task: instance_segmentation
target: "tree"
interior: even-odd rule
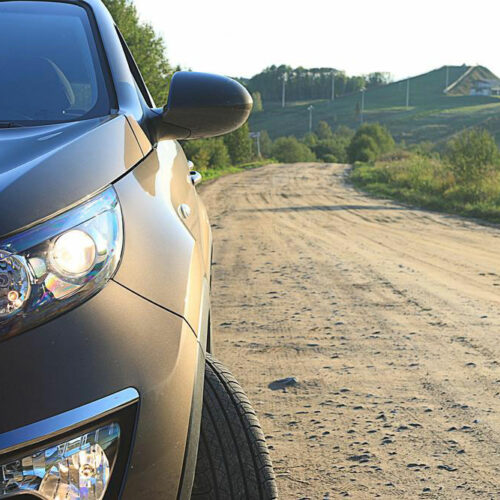
[[[244,82],[252,92],[260,92],[263,101],[281,101],[282,76],[286,73],[288,77],[287,84],[287,99],[293,101],[306,101],[316,99],[330,99],[332,86],[332,76],[335,75],[335,96],[339,96],[360,91],[363,88],[369,88],[382,85],[390,81],[390,75],[386,73],[375,73],[365,76],[348,76],[343,72],[333,68],[324,67],[320,68],[307,68],[299,67],[295,68],[285,65],[273,65]]]
[[[389,84],[392,80],[391,74],[386,72],[374,72],[367,75],[367,88],[371,88]]]
[[[230,165],[231,161],[227,148],[222,137],[209,139],[210,163],[211,168],[220,168],[225,167]]]
[[[326,121],[319,121],[319,122],[316,128],[315,132],[319,140],[324,140],[332,138],[333,134],[331,127],[330,127]]]
[[[367,135],[361,135],[354,138],[349,147],[348,153],[349,155],[349,160],[352,162],[360,161],[363,162],[371,162],[375,161],[378,155],[378,148],[377,144],[373,138]]]
[[[465,182],[473,182],[478,180],[499,163],[499,151],[494,138],[487,130],[473,129],[463,132],[449,142],[447,146],[446,157],[451,166],[453,171],[458,179]]]
[[[140,22],[137,10],[130,0],[103,0],[106,6],[115,20],[129,47],[148,87],[154,99],[158,105],[166,105],[169,85],[173,71],[166,56],[166,49],[164,41],[154,30],[151,24]]]
[[[264,158],[268,158],[271,157],[272,153],[272,141],[267,131],[263,130],[260,135],[260,143],[261,153]]]
[[[207,168],[214,168],[214,169],[226,167],[231,163],[227,149],[222,138],[216,138],[204,139],[187,141],[183,142],[183,148],[187,157],[194,163],[196,169],[203,170]]]
[[[380,155],[390,152],[395,146],[394,140],[386,128],[379,124],[375,123],[373,124],[365,124],[360,127],[352,139],[347,150],[349,161],[353,162],[357,161],[368,162],[374,161]]]
[[[295,137],[291,136],[292,137],[282,137],[275,140],[273,146],[273,157],[277,159],[279,162],[286,163],[304,162],[315,161],[315,155],[306,145],[298,141]]]
[[[247,123],[235,131],[225,136],[224,137],[224,142],[227,148],[232,163],[235,165],[243,164],[252,160],[252,140],[250,137],[248,123]]]
[[[305,145],[311,149],[312,149],[317,145],[318,141],[318,137],[315,133],[311,132],[309,132],[303,137],[302,141]]]
[[[252,95],[253,103],[253,112],[255,113],[263,111],[263,107],[261,93],[257,91],[250,94]]]

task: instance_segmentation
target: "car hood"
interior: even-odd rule
[[[0,129],[0,205],[2,212],[0,219],[0,236],[4,236],[60,212],[97,192],[111,183],[140,161],[144,156],[127,117],[120,115],[61,124],[31,127]]]

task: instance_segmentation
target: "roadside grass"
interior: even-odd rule
[[[267,160],[260,160],[236,166],[229,166],[217,168],[208,168],[199,170],[203,177],[203,182],[211,181],[226,175],[238,173],[248,169],[256,168],[268,164],[273,163],[273,160],[265,159]]]
[[[402,151],[382,158],[374,164],[357,163],[351,170],[349,178],[353,185],[373,195],[389,198],[424,208],[470,217],[479,218],[489,222],[500,223],[500,171],[493,169],[478,180],[465,183],[458,182],[450,166],[440,159],[428,157],[406,151]]]

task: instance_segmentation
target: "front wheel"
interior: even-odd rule
[[[191,499],[224,500],[269,500],[278,498],[274,474],[265,439],[256,415],[248,399],[238,382],[224,366],[207,354],[205,377],[202,419],[196,471]]]

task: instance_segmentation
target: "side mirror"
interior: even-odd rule
[[[251,111],[253,103],[249,93],[241,84],[229,78],[212,74],[182,71],[174,74],[171,82],[168,103],[154,119],[153,127],[158,140],[167,139],[193,139],[211,137],[221,135],[235,130],[245,123]]]

